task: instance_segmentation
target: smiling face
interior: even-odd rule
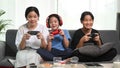
[[[58,29],[59,27],[59,22],[57,18],[53,16],[53,17],[50,18],[49,23],[51,29],[54,30]]]
[[[90,15],[86,15],[84,18],[83,22],[82,20],[83,28],[87,29],[91,29],[93,25],[93,20],[91,16]]]
[[[32,11],[28,13],[27,18],[29,25],[32,25],[30,26],[35,25],[36,25],[38,20],[39,20],[39,18],[35,11]]]

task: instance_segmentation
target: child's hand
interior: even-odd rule
[[[91,37],[89,35],[91,34],[87,33],[89,34],[86,34],[81,38],[82,42],[86,42],[90,40]]]
[[[100,41],[100,37],[98,33],[96,33],[96,35],[93,40],[97,42],[98,41]]]
[[[48,41],[52,41],[54,39],[54,35],[53,34],[49,34],[48,39]]]
[[[23,35],[23,40],[28,40],[29,39],[31,35],[27,33]]]
[[[43,37],[42,33],[38,32],[40,33],[37,33],[37,38],[39,39],[43,39]]]
[[[61,36],[64,36],[64,31],[62,30],[60,30],[59,33]]]

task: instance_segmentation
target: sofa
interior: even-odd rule
[[[15,45],[15,39],[17,31],[17,29],[8,29],[6,33],[6,36],[5,41],[0,41],[0,66],[14,66],[7,60],[10,59],[15,59],[16,53],[17,53],[17,49]],[[101,37],[101,38],[103,42],[104,43],[108,42],[112,42],[115,43],[114,48],[116,48],[117,52],[117,56],[115,58],[119,56],[120,54],[120,44],[119,35],[117,31],[115,30],[99,30]],[[69,32],[71,36],[72,37],[74,33],[75,30],[69,30]]]

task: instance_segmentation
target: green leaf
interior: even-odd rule
[[[0,16],[1,16],[6,13],[4,10],[0,10]]]
[[[8,25],[10,25],[10,21],[12,20],[7,20],[1,19],[0,22],[0,33],[3,33],[1,32],[4,28],[4,31],[7,26]],[[0,16],[1,16],[6,13],[5,11],[0,9]]]
[[[12,20],[0,20],[0,33],[3,28],[4,30],[6,26],[11,24],[7,23],[11,21]]]

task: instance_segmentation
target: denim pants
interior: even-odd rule
[[[68,48],[67,48],[63,51],[56,49],[52,48],[51,51],[50,51],[43,49],[39,48],[37,51],[38,54],[46,61],[53,61],[53,57],[62,57],[62,60],[66,59],[71,56],[72,52],[72,49]]]

